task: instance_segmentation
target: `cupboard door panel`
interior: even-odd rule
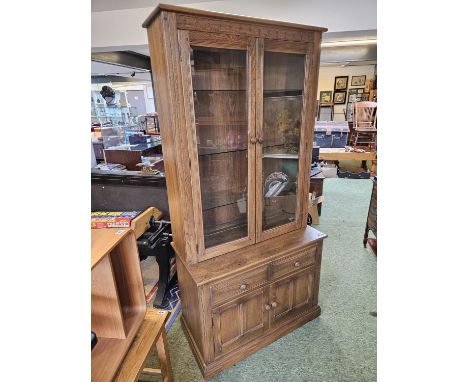
[[[255,243],[255,209],[254,205],[255,189],[254,177],[255,147],[250,142],[250,137],[256,133],[252,118],[254,101],[254,80],[250,74],[254,66],[254,40],[245,38],[236,43],[215,33],[189,32],[186,40],[179,38],[179,43],[190,66],[188,77],[191,81],[187,93],[193,102],[188,105],[193,107],[193,121],[188,133],[193,136],[193,150],[190,154],[191,162],[192,183],[194,198],[200,200],[194,206],[199,258],[206,259]]]
[[[268,316],[264,308],[267,302],[268,295],[266,287],[255,292],[251,293],[213,310],[212,314],[213,320],[215,356],[216,358],[242,345],[256,337],[262,335],[267,328],[268,324]]]
[[[302,314],[313,307],[313,290],[314,268],[310,267],[287,278],[278,281],[272,284],[271,289],[271,327],[282,325],[285,321],[289,321]]]
[[[310,163],[305,163],[306,138],[310,136],[305,130],[313,128],[313,120],[304,120],[310,105],[309,85],[312,79],[310,74],[311,58],[311,45],[304,43],[292,45],[285,41],[263,40],[259,39],[259,66],[257,72],[257,133],[260,144],[257,148],[256,156],[257,162],[257,181],[256,185],[257,199],[257,240],[264,240],[302,227],[304,211],[304,172],[310,167]]]

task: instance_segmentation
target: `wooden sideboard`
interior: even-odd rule
[[[260,244],[236,251],[190,266],[179,257],[177,259],[177,269],[183,308],[182,324],[199,365],[205,377],[211,376],[232,365],[298,327],[320,315],[321,310],[318,301],[322,252],[322,243],[326,235],[309,226],[305,230],[271,239]]]

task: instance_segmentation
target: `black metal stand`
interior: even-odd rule
[[[151,217],[150,223],[150,227],[137,241],[139,251],[141,260],[153,255],[159,266],[159,275],[158,288],[153,305],[156,308],[163,308],[168,305],[167,297],[166,295],[169,290],[169,286],[171,279],[175,279],[176,273],[171,277],[170,271],[171,263],[171,258],[175,258],[175,253],[171,245],[172,239],[171,226],[169,221],[160,220],[158,221]]]

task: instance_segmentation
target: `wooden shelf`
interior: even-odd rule
[[[137,247],[133,229],[93,229],[91,233],[92,248],[91,253],[91,330],[95,332],[98,338],[98,342],[91,354],[93,381],[111,381],[132,341],[144,317],[146,309],[146,304]]]

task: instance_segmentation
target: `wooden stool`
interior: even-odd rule
[[[147,309],[145,317],[133,341],[131,346],[120,367],[116,375],[115,381],[123,382],[138,381],[140,374],[155,375],[161,375],[163,382],[173,382],[172,371],[165,328],[165,323],[168,317],[169,311],[153,309]],[[152,347],[154,346],[160,362],[161,369],[143,368]]]
[[[315,197],[315,192],[311,193],[309,193],[309,197],[308,212],[311,216],[312,220],[312,224],[317,225],[319,224],[318,204],[322,203],[324,199],[323,196]]]

